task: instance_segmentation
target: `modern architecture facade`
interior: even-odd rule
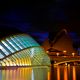
[[[3,38],[1,38],[0,43],[0,66],[50,66],[50,61],[49,57],[45,53],[44,49],[40,47],[40,46],[33,38],[26,34],[15,34],[14,36],[14,34]]]

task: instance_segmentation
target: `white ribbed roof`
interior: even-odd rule
[[[24,34],[20,34],[11,36],[5,38],[0,41],[0,56],[1,62],[0,60],[0,65],[5,66],[13,66],[17,65],[15,66],[29,65],[30,66],[31,65],[35,65],[33,66],[38,65],[50,65],[50,61],[48,57],[45,53],[45,52],[40,46],[37,42],[28,35]]]

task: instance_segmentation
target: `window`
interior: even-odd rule
[[[0,52],[0,59],[5,57],[4,56],[4,54],[3,56]]]

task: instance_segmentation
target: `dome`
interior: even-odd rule
[[[6,37],[2,38],[1,37],[0,44],[0,66],[39,66],[37,65],[41,66],[39,65],[45,66],[49,66],[50,65],[50,61],[49,57],[45,53],[44,49],[40,47],[40,46],[33,38],[26,34],[12,34],[14,35],[10,35]]]

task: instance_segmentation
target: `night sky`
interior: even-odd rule
[[[41,2],[37,1],[38,2],[34,1],[34,4],[32,1],[28,2],[17,2],[19,3],[13,2],[7,2],[7,0],[4,4],[4,1],[0,2],[0,4],[2,4],[0,8],[0,28],[4,26],[6,32],[6,28],[12,28],[20,30],[22,32],[28,33],[29,34],[33,37],[40,43],[41,43],[47,38],[48,38],[49,35],[53,37],[54,38],[57,33],[63,28],[66,28],[72,37],[74,39],[78,40],[80,39],[76,39],[80,36],[80,11],[79,7],[80,8],[78,0],[73,1],[69,0],[52,0],[54,1],[49,2],[51,1],[46,2],[40,1]]]

